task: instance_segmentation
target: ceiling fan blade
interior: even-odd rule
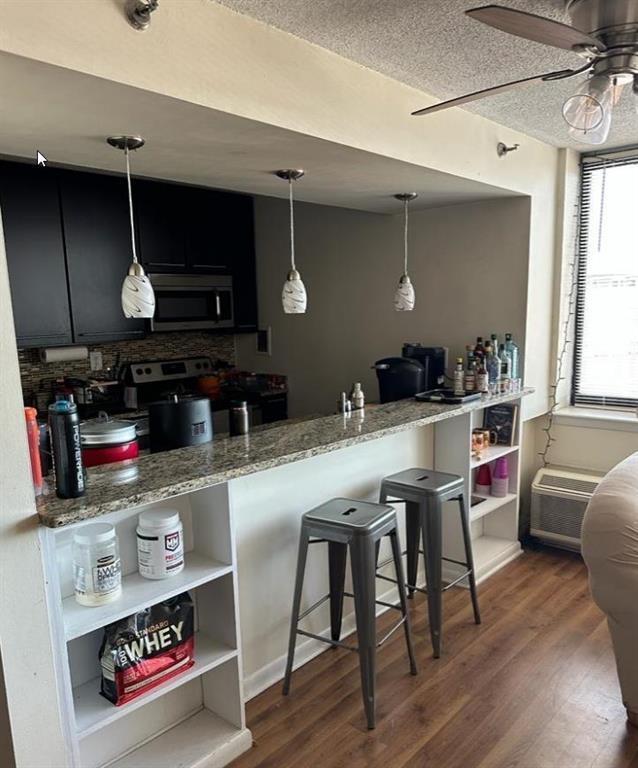
[[[603,43],[590,35],[565,24],[537,15],[497,5],[488,5],[468,10],[464,13],[470,17],[507,33],[537,42],[568,50],[577,50],[581,47],[592,47],[604,52],[605,48]]]
[[[564,79],[583,72],[591,67],[590,62],[583,67],[573,70],[562,70],[529,77],[481,90],[449,100],[410,113],[414,116],[429,114],[442,110],[476,101],[488,96],[494,95],[521,87],[534,82]]]

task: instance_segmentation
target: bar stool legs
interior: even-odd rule
[[[351,565],[359,655],[360,672],[362,693],[368,728],[372,730],[375,726],[375,686],[376,670],[375,579],[376,551],[375,542],[365,537],[354,537],[351,543]]]
[[[412,599],[415,591],[414,586],[417,582],[418,566],[419,548],[421,536],[421,530],[419,512],[419,507],[417,503],[408,501],[406,504],[406,538],[407,572],[408,598]]]
[[[441,501],[437,498],[428,500],[428,510],[423,510],[420,514],[424,544],[424,554],[427,589],[429,624],[434,658],[439,658],[441,650],[442,602],[442,534]]]
[[[405,590],[399,588],[400,605],[402,614],[404,618],[404,631],[410,662],[410,669],[412,676],[417,674],[417,668],[412,641],[410,621],[406,594]],[[396,531],[390,534],[391,545],[397,581],[399,585],[404,584],[404,579],[401,548]]]
[[[302,525],[300,535],[297,565],[293,600],[292,615],[289,639],[288,655],[283,688],[283,694],[288,695],[290,688],[290,683],[294,658],[294,651],[296,642],[297,626],[300,609],[309,540]]]
[[[331,625],[331,637],[333,641],[339,641],[341,634],[345,580],[347,553],[347,545],[335,542],[328,542],[329,568],[330,609]],[[336,644],[331,647],[336,650]]]
[[[464,493],[459,496],[460,513],[467,566],[469,570],[469,582],[475,622],[477,625],[481,624],[481,620],[478,599],[475,576],[475,570],[469,522]]]

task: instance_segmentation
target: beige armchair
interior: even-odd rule
[[[582,552],[589,571],[590,586],[593,598],[606,615],[613,645],[623,700],[629,722],[638,727],[638,453],[635,453],[611,470],[598,487],[586,511],[582,533]]]

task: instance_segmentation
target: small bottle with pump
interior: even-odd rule
[[[454,373],[454,395],[465,395],[465,374],[463,362],[463,358],[458,356]]]
[[[365,397],[360,382],[356,382],[353,386],[351,394],[352,410],[358,410],[363,409],[365,404]]]

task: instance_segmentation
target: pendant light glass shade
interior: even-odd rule
[[[282,289],[282,305],[285,314],[301,314],[306,312],[307,304],[307,293],[299,272],[296,268],[295,260],[294,217],[293,182],[305,175],[303,170],[283,170],[275,172],[277,176],[288,181],[289,185],[290,244],[291,268]]]
[[[408,206],[409,202],[417,197],[417,193],[404,193],[395,195],[396,199],[401,200],[404,204],[404,268],[395,292],[394,299],[394,307],[396,311],[411,311],[414,309],[416,297],[414,288],[408,274]]]
[[[563,106],[563,116],[569,127],[568,132],[572,138],[578,141],[594,145],[604,143],[608,138],[611,126],[614,95],[614,84],[611,78],[603,73],[587,79],[575,94],[567,99]]]
[[[137,149],[144,145],[144,140],[140,137],[117,136],[106,139],[110,145],[123,150],[125,155],[131,236],[132,256],[133,260],[123,281],[121,293],[121,303],[123,312],[126,318],[153,318],[155,310],[155,297],[152,285],[142,266],[138,261],[136,250],[129,156],[130,149]]]

